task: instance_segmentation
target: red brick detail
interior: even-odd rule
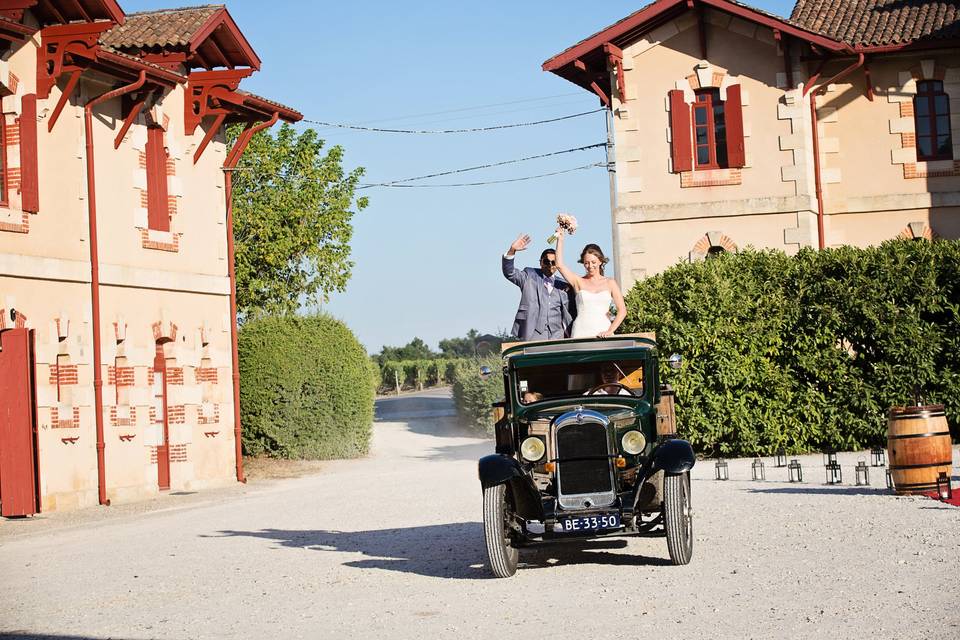
[[[188,460],[187,444],[171,444],[169,447],[169,454],[170,462],[187,462]]]
[[[57,385],[58,383],[63,386],[68,385],[73,385],[78,384],[78,365],[50,365],[49,385]]]
[[[145,209],[148,205],[148,196],[146,191],[145,190],[141,190],[141,199],[140,197],[141,205]]]
[[[168,406],[167,411],[167,420],[168,424],[185,424],[186,421],[185,416],[185,405],[175,405],[173,406]]]
[[[108,366],[108,384],[122,387],[135,386],[135,367],[122,367]]]
[[[170,385],[184,385],[184,371],[183,367],[167,367],[167,383]]]
[[[158,447],[154,446],[150,446],[150,464],[158,464]]]
[[[903,102],[899,103],[900,107],[900,117],[911,117],[915,115],[913,101]]]
[[[916,134],[912,132],[910,133],[901,133],[901,142],[902,148],[914,148],[916,144]]]
[[[71,417],[62,420],[59,414],[59,410],[56,406],[50,409],[51,413],[51,427],[57,429],[80,427],[79,407],[73,407]]]
[[[136,407],[133,406],[129,407],[129,418],[118,418],[118,408],[115,406],[110,406],[110,420],[111,426],[117,427],[122,426],[134,426],[137,424],[136,415]]]
[[[717,88],[721,87],[723,80],[725,76],[725,73],[717,71],[714,71],[712,75],[712,87],[717,87]]]
[[[22,216],[22,222],[19,224],[14,223],[0,222],[0,231],[4,231],[16,233],[21,233],[25,234],[29,233],[29,213],[23,211]]]
[[[681,173],[681,188],[704,187],[735,185],[742,184],[742,174],[741,169],[736,168],[726,170],[729,176],[725,178],[709,178],[702,173],[690,171]]]
[[[709,238],[705,235],[696,243],[692,250],[693,253],[705,255],[711,246]],[[725,234],[721,234],[719,241],[721,247],[727,251],[732,252],[736,252],[738,249],[737,245]]]
[[[944,177],[960,176],[960,160],[954,160],[952,169],[932,171],[918,168],[917,163],[906,163],[903,165],[904,177],[906,179],[923,178]]]
[[[138,154],[138,165],[140,169],[146,169],[147,165],[147,159],[145,151],[139,151]]]
[[[209,382],[216,384],[218,381],[218,369],[211,367],[207,368],[203,367],[198,367],[195,371],[196,380],[198,383]]]
[[[179,252],[179,237],[181,235],[176,233],[172,234],[173,242],[162,242],[149,239],[149,230],[145,229],[141,229],[141,240],[143,248],[148,249],[164,251],[176,253]]]
[[[158,422],[158,418],[157,413],[155,407],[151,406],[149,408],[149,421],[151,424],[155,424]]]
[[[176,176],[176,163],[174,159],[167,159],[166,164],[166,174],[169,178],[169,176]]]
[[[15,124],[10,124],[8,123],[5,128],[5,143],[7,146],[18,145],[20,144],[20,127],[19,123]]]
[[[199,425],[217,424],[220,422],[220,417],[219,404],[215,404],[214,407],[213,416],[198,415],[198,419],[197,421]]]
[[[167,337],[171,341],[175,341],[177,337],[178,329],[177,325],[171,322],[169,324],[169,335],[164,335],[162,327],[163,322],[154,322],[151,326],[155,342]]]
[[[174,196],[168,196],[168,214],[171,218],[177,214],[177,204],[178,198]]]
[[[27,319],[27,316],[18,310],[16,319],[14,324],[14,328],[25,328]]]
[[[9,192],[15,192],[19,193],[21,191],[22,177],[21,167],[15,167],[13,168],[9,168],[7,174],[7,183]]]
[[[7,88],[14,94],[16,94],[20,82],[19,77],[12,72],[8,72],[8,83]]]
[[[686,79],[690,85],[693,90],[696,90],[701,88],[698,75],[695,73],[686,77]]]

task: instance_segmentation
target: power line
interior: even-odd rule
[[[592,163],[589,164],[562,170],[522,177],[498,180],[464,183],[426,184],[391,184],[369,185],[360,188],[371,187],[412,188],[433,188],[478,186],[517,182],[524,181],[563,174],[596,167],[606,167],[607,163]]]
[[[343,129],[385,133],[416,134],[451,134],[481,132],[539,125],[571,119],[606,110],[603,107],[594,110],[536,121],[460,129],[432,130],[418,130],[369,127],[304,119],[304,122]]]
[[[403,120],[468,111],[484,109],[494,107],[545,101],[557,98],[562,98],[574,96],[582,96],[583,92],[569,92],[567,93],[495,103],[430,112],[385,118],[375,119],[363,121],[357,124],[365,124]]]
[[[448,171],[441,172],[414,177],[377,183],[365,184],[358,186],[358,189],[362,189],[374,187],[387,187],[414,181],[489,168],[511,164],[569,153],[582,151],[596,148],[605,147],[607,142],[595,144],[574,148],[530,156],[517,159],[492,163]]]

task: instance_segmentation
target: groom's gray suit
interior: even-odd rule
[[[570,284],[555,276],[552,291],[548,290],[542,269],[529,267],[517,271],[514,265],[514,259],[503,255],[502,260],[503,275],[521,289],[521,297],[511,334],[522,341],[552,339],[568,337],[573,320],[576,315],[575,299]]]

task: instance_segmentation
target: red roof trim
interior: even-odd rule
[[[244,98],[243,102],[244,106],[252,108],[265,114],[278,113],[280,118],[287,122],[297,122],[303,119],[303,115],[299,112],[289,107],[244,91],[236,92]]]
[[[542,65],[543,71],[555,71],[588,54],[601,48],[603,44],[613,42],[648,25],[671,10],[680,7],[685,11],[688,7],[686,0],[657,0],[657,2],[642,9],[547,60]],[[779,29],[781,32],[818,45],[828,50],[837,51],[849,50],[848,46],[842,43],[797,27],[784,20],[760,12],[748,7],[725,0],[696,0],[713,8],[771,28]]]
[[[189,44],[191,54],[195,53],[207,38],[211,37],[218,27],[225,26],[238,45],[249,66],[256,70],[260,69],[261,61],[225,7],[213,14],[204,25],[194,35]]]

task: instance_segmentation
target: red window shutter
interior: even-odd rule
[[[732,168],[745,167],[745,154],[741,92],[741,85],[732,85],[727,88],[727,96],[724,104],[728,166]]]
[[[166,154],[163,129],[159,127],[149,127],[145,152],[146,159],[148,214],[148,227],[153,230],[164,231],[169,231],[169,214],[167,193]]]
[[[21,112],[19,120],[20,133],[21,197],[23,211],[35,213],[39,212],[38,146],[37,123],[37,98],[35,94],[27,94],[22,97],[21,104]]]
[[[680,90],[672,90],[669,92],[671,133],[672,145],[672,173],[679,173],[685,171],[692,171],[693,165],[691,130],[690,107],[684,100],[684,92]]]

